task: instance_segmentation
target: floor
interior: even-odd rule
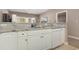
[[[79,40],[71,38],[69,38],[68,41],[69,45],[73,46],[77,48],[79,48]]]
[[[66,45],[64,44],[54,49],[55,50],[78,50],[78,48],[76,48],[70,45]]]
[[[79,40],[77,40],[72,38],[68,38],[68,45],[64,44],[54,49],[57,50],[79,50]]]

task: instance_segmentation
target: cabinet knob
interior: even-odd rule
[[[24,33],[21,34],[24,35]]]
[[[40,36],[40,38],[44,38],[44,36]]]
[[[25,39],[25,41],[28,41],[28,39]]]

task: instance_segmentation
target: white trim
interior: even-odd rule
[[[68,38],[71,38],[79,40],[79,37],[74,36],[70,35],[69,34]]]
[[[58,14],[61,13],[66,12],[67,14],[67,10],[62,11],[58,12],[56,14],[56,23],[58,23]],[[67,19],[67,15],[66,13],[66,17]]]

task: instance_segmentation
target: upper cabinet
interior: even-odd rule
[[[20,23],[35,23],[36,21],[37,18],[38,20],[38,15],[34,14],[25,13],[21,12],[11,11],[7,9],[1,9],[0,12],[0,22],[7,22]]]
[[[30,17],[29,15],[29,17],[17,16],[16,14],[12,14],[12,22],[17,23],[36,23],[36,18],[34,17]]]
[[[12,14],[12,22],[17,23],[29,23],[29,18],[25,17],[20,17],[15,14]]]
[[[12,20],[11,15],[10,15],[8,10],[6,9],[0,9],[0,22],[11,22]]]
[[[2,22],[12,22],[12,18],[9,14],[5,13],[3,13],[2,16]]]

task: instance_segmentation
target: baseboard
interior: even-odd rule
[[[68,38],[71,38],[79,40],[79,37],[74,36],[70,35],[69,34]]]

